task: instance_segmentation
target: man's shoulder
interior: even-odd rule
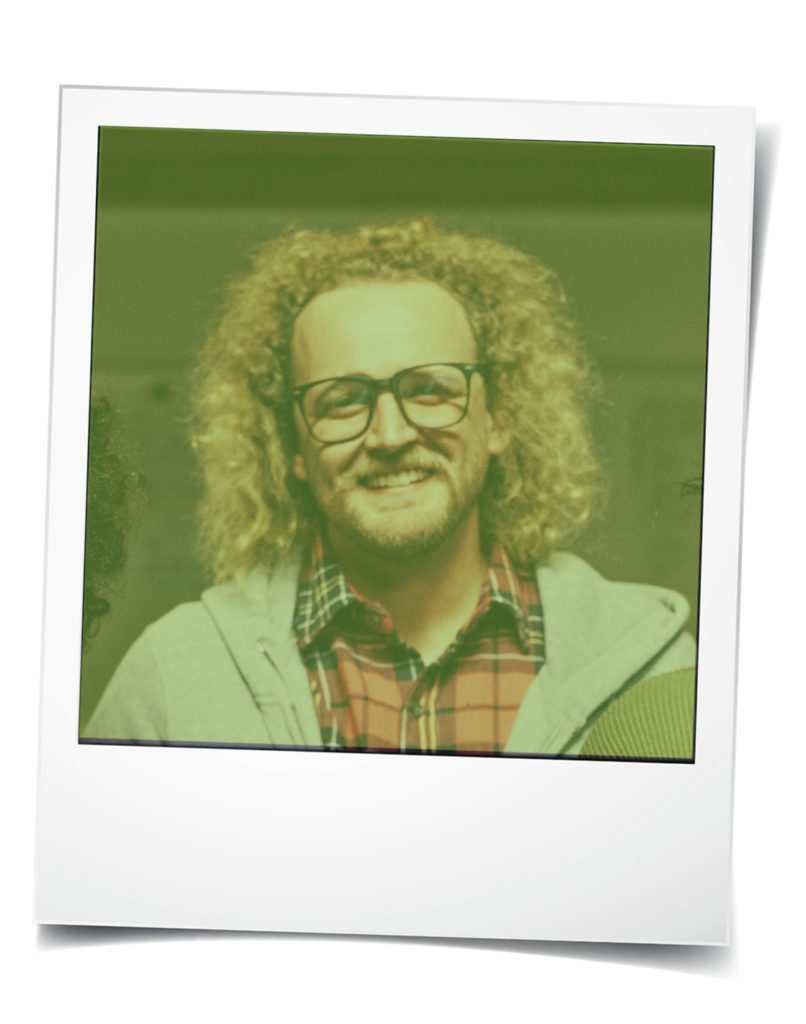
[[[124,662],[136,658],[142,660],[147,656],[155,660],[157,664],[162,664],[168,659],[193,657],[201,661],[208,657],[211,648],[220,646],[220,633],[201,599],[179,604],[146,626],[139,638],[128,651]]]
[[[175,606],[149,624],[144,631],[145,635],[161,634],[166,632],[183,630],[196,625],[205,618],[206,614],[202,600],[198,599],[185,602]]]
[[[292,615],[298,576],[298,562],[289,560],[271,570],[256,569],[249,573],[205,589],[197,600],[179,604],[147,626],[142,637],[151,647],[164,648],[174,643],[201,642],[205,636],[215,637],[235,631],[240,634],[264,632]]]
[[[508,742],[509,751],[578,753],[570,745],[585,738],[585,730],[594,714],[624,688],[644,679],[694,666],[696,655],[694,642],[684,629],[689,610],[687,600],[672,590],[652,585],[609,581],[580,557],[563,552],[550,556],[536,567],[545,630],[546,664],[525,699]]]
[[[606,578],[582,558],[569,552],[555,552],[536,566],[538,584],[544,602],[561,610],[596,618],[603,617],[611,621],[627,620],[655,612],[673,620],[682,626],[689,614],[689,605],[684,596],[671,589],[647,583],[616,581]]]
[[[686,663],[693,663],[693,642],[683,633],[689,614],[689,604],[683,596],[671,589],[644,583],[616,582],[606,579],[579,556],[558,552],[537,566],[537,576],[543,610],[548,660],[565,675],[605,658],[608,662],[621,663],[635,671],[655,658],[678,637],[684,650]]]

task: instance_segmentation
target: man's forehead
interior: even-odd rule
[[[433,282],[413,280],[404,282],[366,281],[350,283],[318,295],[304,308],[295,325],[293,355],[298,378],[314,379],[356,372],[384,375],[404,366],[436,361],[473,361],[476,356],[475,342],[463,307],[450,293]]]
[[[297,327],[303,329],[374,319],[380,326],[394,326],[399,322],[428,318],[440,323],[452,323],[458,326],[468,326],[465,311],[459,302],[446,290],[434,282],[421,280],[393,281],[373,280],[347,282],[340,287],[317,294],[304,308],[297,319]]]

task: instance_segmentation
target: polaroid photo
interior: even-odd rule
[[[728,940],[736,646],[754,145],[752,110],[197,92],[69,87],[61,98],[46,588],[37,838],[37,920],[43,923],[721,945]]]

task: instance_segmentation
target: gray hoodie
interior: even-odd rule
[[[305,668],[297,650],[292,631],[299,563],[290,562],[271,574],[261,571],[203,592],[201,601],[181,605],[147,628],[126,654],[105,691],[81,738],[93,739],[262,746],[323,746]],[[607,581],[575,555],[555,554],[536,569],[544,616],[546,661],[526,694],[505,749],[505,753],[554,754],[578,752],[593,722],[615,697],[638,681],[696,664],[694,639],[682,630],[690,610],[683,596],[660,587]]]

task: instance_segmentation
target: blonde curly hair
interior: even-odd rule
[[[517,563],[536,562],[577,532],[589,518],[601,485],[585,411],[594,378],[580,351],[565,296],[554,274],[535,258],[493,240],[443,232],[426,219],[390,226],[366,226],[344,236],[306,230],[289,231],[256,250],[252,272],[231,287],[223,316],[205,344],[193,383],[193,444],[204,472],[205,490],[200,509],[200,554],[219,583],[261,566],[270,567],[320,526],[319,512],[306,485],[295,478],[292,469],[296,440],[291,393],[293,386],[291,347],[295,321],[302,310],[316,295],[359,280],[427,280],[440,285],[463,306],[475,338],[492,414],[512,438],[505,452],[491,461],[480,505],[482,540],[501,542]]]

